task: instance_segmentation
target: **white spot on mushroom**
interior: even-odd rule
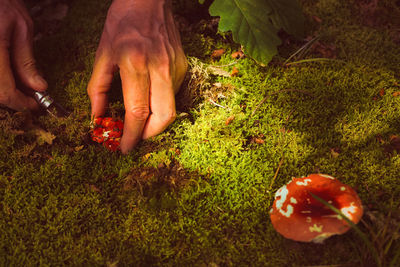
[[[111,131],[106,131],[103,133],[103,137],[104,137],[108,138]]]
[[[279,196],[280,198],[280,199],[276,201],[276,207],[277,209],[281,209],[285,201],[286,201],[287,195],[289,192],[286,186],[287,185],[283,185],[275,194],[275,198],[276,200]]]
[[[309,231],[312,232],[316,232],[321,233],[323,228],[323,225],[318,226],[317,224],[312,225],[314,226],[309,227]]]
[[[311,183],[311,179],[305,179],[303,182],[299,181],[296,182],[297,185],[302,186],[307,186],[310,181]]]
[[[341,191],[345,191],[347,189],[343,186],[341,187],[340,188]]]
[[[331,200],[329,200],[328,203],[331,204],[334,202]]]
[[[306,217],[306,221],[307,223],[311,223],[312,222],[312,218],[310,217]]]
[[[347,217],[351,220],[352,220],[352,214],[356,213],[357,208],[354,204],[354,202],[352,202],[351,201],[350,206],[341,208],[341,212]]]
[[[291,214],[292,214],[294,209],[293,210],[293,206],[289,204],[288,206],[287,204],[286,213],[283,209],[279,209],[279,212],[283,215],[289,218]]]
[[[271,208],[269,212],[272,213],[273,213],[273,209]]]
[[[331,176],[324,174],[319,174],[320,176],[326,178],[330,179],[335,180],[335,178]]]
[[[284,185],[277,191],[275,195],[275,198],[276,200],[279,196],[281,198],[276,201],[276,207],[282,215],[287,216],[285,217],[290,217],[290,216],[293,212],[293,206],[289,204],[286,208],[286,211],[282,209],[283,205],[286,200],[287,196],[289,192],[286,186],[287,185]]]
[[[291,197],[290,200],[291,203],[296,204],[297,204],[297,200],[295,198]]]

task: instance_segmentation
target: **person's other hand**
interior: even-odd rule
[[[88,93],[91,101],[92,117],[103,116],[108,105],[107,94],[115,71],[119,70],[121,79],[125,111],[124,130],[120,147],[122,153],[127,153],[141,140],[157,135],[166,129],[174,120],[176,115],[175,104],[175,94],[179,89],[187,70],[187,61],[183,51],[178,30],[175,25],[169,0],[114,0],[109,9],[102,36],[97,51],[91,79],[88,85]]]
[[[35,64],[35,60],[33,56],[32,44],[33,36],[33,23],[22,1],[18,0],[0,0],[0,104],[15,110],[32,109],[37,109],[38,105],[33,98],[29,97],[23,93],[16,86],[16,79],[22,82],[24,86],[39,91],[44,91],[47,87],[47,83],[39,74]]]

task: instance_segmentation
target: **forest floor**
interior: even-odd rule
[[[42,8],[35,8],[36,2],[28,1],[36,26],[35,48],[39,65],[48,81],[50,95],[73,113],[68,118],[58,119],[48,116],[35,117],[28,113],[0,109],[0,266],[61,265],[83,266],[333,266],[399,266],[400,262],[400,173],[400,1],[382,0],[375,5],[369,0],[337,0],[301,1],[307,21],[305,40],[295,40],[285,35],[278,54],[268,66],[261,66],[248,57],[237,59],[230,56],[241,47],[232,42],[229,34],[217,34],[217,21],[208,17],[193,16],[200,10],[197,6],[180,1],[175,7],[184,46],[190,65],[186,81],[177,97],[177,119],[165,132],[149,140],[143,141],[128,155],[110,152],[100,145],[88,142],[90,126],[90,104],[86,91],[96,49],[110,1],[95,0],[58,2],[42,1]],[[371,243],[372,247],[353,229],[343,235],[330,237],[323,244],[301,243],[285,239],[274,230],[269,218],[275,192],[292,178],[306,176],[312,173],[327,173],[356,190],[364,205],[364,216],[358,227]],[[111,93],[110,115],[122,117],[123,113],[121,85],[117,76]],[[304,57],[284,62],[303,45],[318,35],[318,40]],[[212,53],[221,48],[219,56]],[[314,58],[325,58],[330,60],[318,61]],[[50,22],[45,17],[53,14]]]

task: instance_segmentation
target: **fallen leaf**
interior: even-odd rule
[[[395,92],[392,94],[394,98],[395,97],[400,96],[400,91],[396,91],[398,92]]]
[[[265,142],[263,139],[259,138],[254,138],[254,142],[258,144],[264,144]]]
[[[219,58],[225,53],[225,49],[221,48],[222,49],[217,49],[212,52],[211,57],[211,58],[215,59]]]
[[[80,145],[82,146],[77,146],[73,149],[77,152],[80,151],[83,149],[84,145]]]
[[[400,138],[396,135],[391,135],[389,138],[391,142],[394,141],[400,141]]]
[[[333,158],[337,158],[340,154],[340,149],[338,148],[332,148],[330,149],[331,155]]]
[[[37,126],[36,126],[29,131],[29,132],[33,133],[37,138],[36,141],[39,145],[43,145],[45,143],[52,145],[53,144],[53,140],[57,137],[56,136],[49,132],[48,132]]]
[[[234,59],[242,59],[244,57],[244,53],[240,50],[238,51],[237,51],[231,54],[231,57]]]
[[[234,66],[230,75],[231,77],[235,77],[238,76],[239,72],[239,70],[235,67]]]
[[[96,186],[92,184],[88,184],[89,189],[93,192],[97,192],[98,193],[102,191]]]
[[[235,118],[235,116],[233,115],[229,117],[228,117],[225,122],[225,125],[229,125]]]
[[[385,92],[384,88],[382,88],[379,92],[379,96],[382,97],[384,96]]]

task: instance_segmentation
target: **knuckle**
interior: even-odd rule
[[[147,120],[150,114],[150,111],[148,106],[135,106],[127,110],[126,111],[128,116],[136,120],[141,121]]]
[[[172,123],[176,118],[176,113],[175,109],[171,109],[163,112],[159,115],[160,120],[163,124],[168,125]]]

